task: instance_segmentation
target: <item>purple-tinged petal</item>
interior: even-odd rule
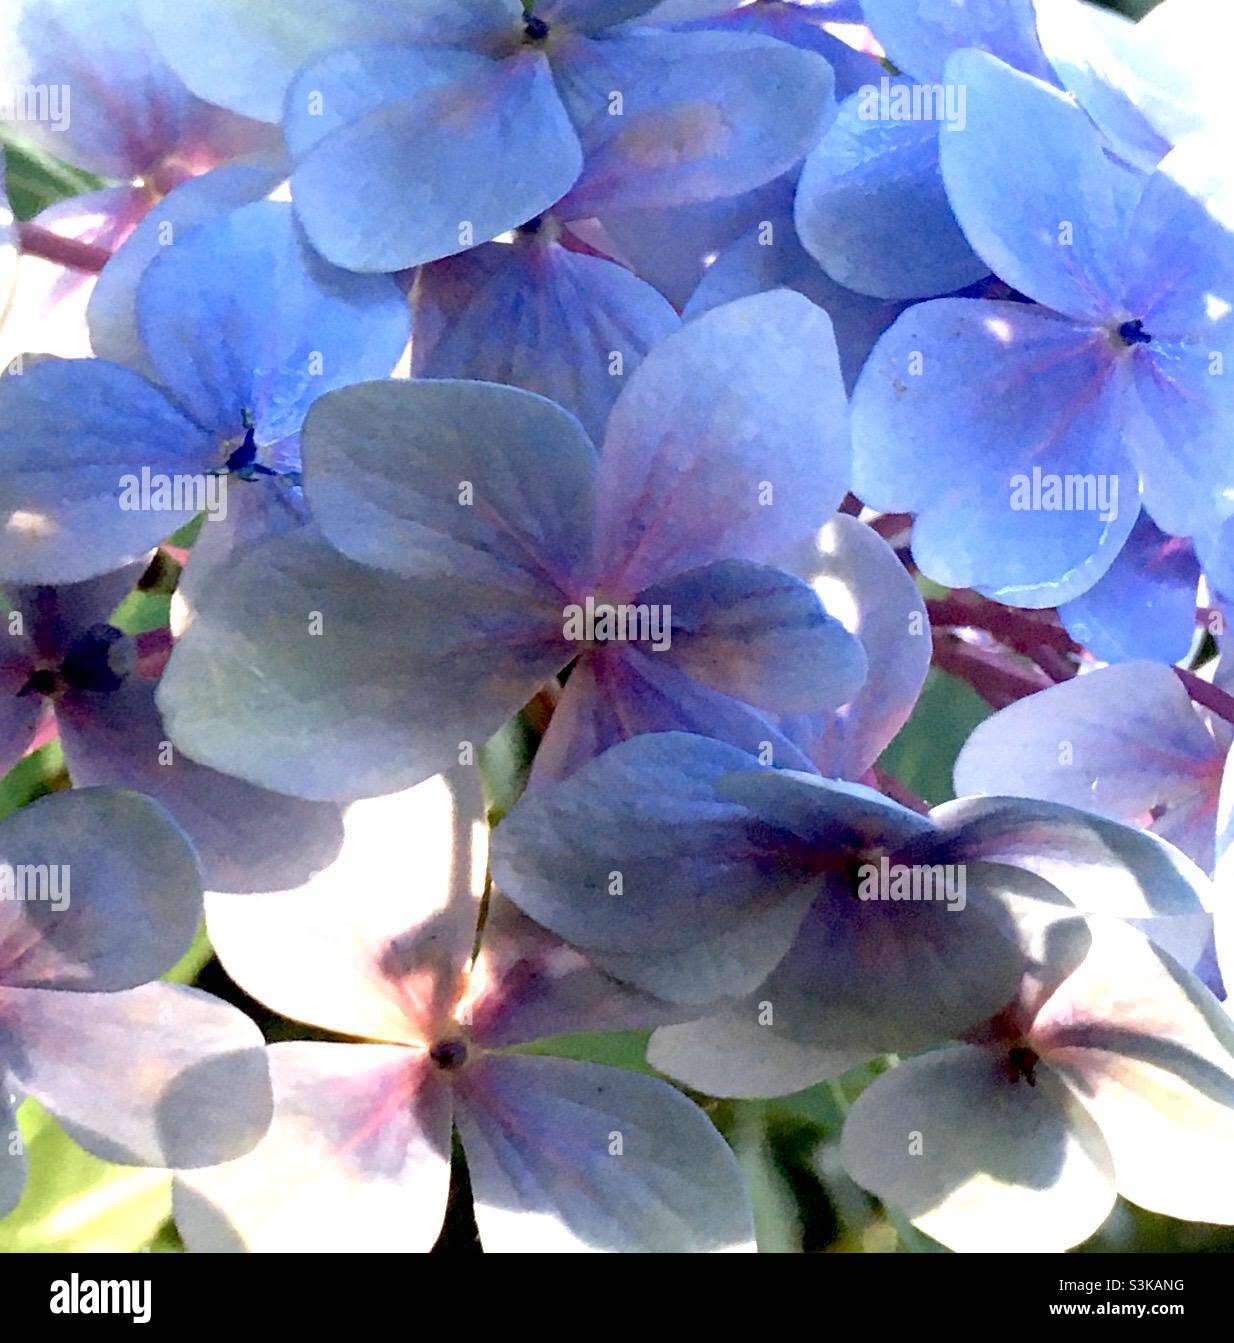
[[[573,38],[553,51],[553,71],[583,147],[583,173],[560,207],[561,218],[583,218],[626,207],[670,207],[741,194],[777,178],[793,166],[821,140],[835,114],[832,69],[820,56],[756,34],[639,29],[597,39]]]
[[[214,464],[215,448],[208,434],[173,405],[160,390],[129,370],[99,360],[47,360],[0,380],[0,577],[25,584],[69,583],[97,576],[130,563],[192,517],[196,509],[143,510],[124,507],[127,481],[137,482],[144,470],[164,477],[199,473]]]
[[[194,118],[201,114],[201,106],[163,61],[142,22],[138,0],[115,0],[104,6],[85,0],[12,0],[0,21],[0,85],[7,90],[42,90],[36,116],[19,115],[18,132],[47,152],[99,175],[124,180],[140,175],[177,147]]]
[[[946,82],[967,89],[966,128],[940,136],[940,158],[950,204],[972,247],[1001,279],[1036,301],[1079,319],[1105,323],[1118,316],[1120,258],[1128,213],[1134,205],[1140,181],[1105,158],[1099,135],[1083,112],[1061,92],[978,50],[956,53],[947,64]],[[1018,146],[1013,192],[1008,190],[1007,158],[1010,145]],[[1025,139],[1024,126],[1032,125],[1034,134]]]
[[[704,738],[672,733],[637,737],[610,750],[555,787],[533,790],[503,820],[494,834],[493,876],[500,889],[529,916],[582,949],[620,978],[673,1002],[705,1002],[756,987],[787,950],[817,880],[807,865],[795,866],[768,844],[764,826],[746,808],[716,797],[716,781],[754,763],[743,751]]]
[[[530,391],[486,383],[427,380],[361,384],[323,398],[311,411],[303,436],[307,497],[327,539],[352,559],[410,577],[461,576],[484,582],[538,608],[554,607],[560,629],[560,604],[588,568],[594,517],[595,449],[571,414]]]
[[[649,348],[681,325],[670,304],[654,289],[615,263],[567,250],[549,236],[518,236],[513,246],[490,245],[420,268],[413,297],[416,333],[412,359],[412,377],[470,379],[520,387],[549,398],[574,414],[595,441],[601,441],[609,412],[628,375],[637,368]]]
[[[177,1177],[174,1200],[175,1221],[188,1249],[195,1252],[423,1253],[431,1248],[441,1230],[449,1189],[452,1103],[449,1090],[423,1054],[391,1046],[290,1041],[269,1047],[268,1056],[274,1092],[274,1116],[266,1135],[250,1153],[232,1162]]]
[[[1195,639],[1197,592],[1201,569],[1187,540],[1163,534],[1144,512],[1109,570],[1089,591],[1060,607],[1059,617],[1070,635],[1100,660],[1111,663],[1144,659],[1176,664],[1187,657]]]
[[[83,358],[93,353],[87,321],[88,306],[98,285],[96,274],[62,265],[30,252],[21,255],[13,301],[6,314],[0,297],[3,325],[0,329],[0,366],[6,366],[19,355],[50,354],[64,358]],[[31,223],[58,236],[97,246],[113,252],[125,242],[149,207],[149,196],[138,188],[121,185],[58,201],[40,212]]]
[[[728,743],[750,754],[788,768],[811,770],[809,759],[778,727],[773,716],[692,678],[663,655],[632,646],[615,645],[610,649],[598,649],[578,659],[535,758],[529,788],[566,778],[594,756],[619,742],[644,733],[689,732]]]
[[[801,242],[828,275],[845,288],[883,300],[898,301],[946,294],[974,283],[989,272],[986,263],[974,253],[952,213],[939,166],[939,138],[965,133],[957,120],[883,120],[868,91],[859,91],[842,103],[837,121],[820,146],[806,160],[797,190],[795,216]],[[897,80],[888,85],[887,99],[914,96],[911,82]]]
[[[1204,571],[1212,585],[1221,592],[1234,592],[1234,514],[1216,528],[1195,538],[1195,546]]]
[[[456,1121],[467,1158],[481,1243],[487,1252],[562,1252],[595,1251],[668,1253],[753,1250],[754,1234],[752,1215],[736,1158],[701,1110],[665,1082],[614,1068],[548,1057],[486,1056],[462,1074],[457,1085]]]
[[[1206,871],[1212,870],[1214,825],[1221,768],[1225,754],[1196,713],[1184,687],[1170,668],[1150,663],[1127,663],[1085,674],[1014,703],[981,724],[965,744],[954,770],[958,794],[1022,795],[1085,809],[1124,822],[1144,825],[1182,850]]]
[[[879,341],[858,382],[853,401],[854,491],[872,508],[920,513],[913,534],[914,557],[924,573],[949,587],[973,587],[1006,603],[1028,607],[1054,606],[1088,589],[1112,563],[1139,515],[1138,481],[1122,445],[1129,374],[1101,331],[1080,326],[1034,305],[966,299],[942,299],[910,308]]]
[[[17,645],[19,641],[10,637],[4,643],[4,657],[0,661],[0,771],[6,772],[16,764],[30,747],[45,710],[44,701],[37,695],[22,692],[35,666],[29,651]]]
[[[1212,904],[1211,883],[1191,860],[1154,834],[1088,811],[1053,802],[1017,797],[962,797],[932,809],[930,816],[940,830],[938,850],[945,860],[1003,863],[1035,873],[1065,895],[1081,912],[1129,918],[1149,918],[1200,915]]]
[[[744,235],[723,250],[711,264],[682,312],[688,322],[716,307],[769,290],[785,288],[799,292],[831,317],[846,387],[851,392],[872,348],[905,308],[903,303],[882,301],[845,289],[830,278],[799,242],[790,210],[774,211],[759,220]]]
[[[1096,1121],[1114,1159],[1119,1193],[1144,1208],[1188,1221],[1234,1223],[1234,1171],[1227,1157],[1234,1139],[1234,1025],[1211,993],[1143,935],[1112,920],[1094,927],[1094,943],[1084,962],[1051,997],[1034,1022],[1030,1042],[1050,1069],[1057,1071]]]
[[[583,164],[578,138],[555,87],[549,64],[542,54],[526,46],[504,60],[459,50],[370,47],[332,53],[301,72],[289,92],[284,130],[296,164],[292,177],[293,198],[311,243],[330,261],[356,271],[396,271],[467,250],[543,213],[570,190]]]
[[[353,275],[324,264],[302,241],[290,204],[261,200],[198,226],[152,261],[137,288],[137,319],[142,343],[160,382],[201,425],[214,431],[242,437],[247,411],[259,450],[299,431],[308,408],[319,395],[362,379],[387,376],[399,361],[410,335],[410,317],[402,291],[390,278]]]
[[[866,653],[868,672],[864,685],[838,712],[787,721],[783,726],[826,777],[857,779],[871,767],[908,719],[920,693],[930,666],[932,643],[926,609],[916,584],[889,545],[874,530],[848,515],[838,514],[807,544],[783,562],[810,583],[830,614],[859,640]]]
[[[231,565],[202,598],[161,679],[157,698],[171,741],[196,761],[276,791],[320,801],[347,801],[408,788],[476,750],[569,659],[569,646],[561,638],[560,610],[519,611],[506,592],[446,577],[415,583],[346,560],[307,528],[268,540]]]
[[[658,0],[540,0],[536,7],[536,16],[550,23],[559,22],[575,32],[593,32],[640,17],[656,7]]]
[[[616,588],[636,592],[654,582],[719,559],[769,560],[822,525],[841,500],[850,480],[850,446],[847,405],[832,328],[826,314],[798,294],[777,291],[733,303],[704,315],[655,347],[627,384],[611,414],[600,465],[597,561],[603,577]]]
[[[1115,1164],[1098,1127],[1081,1104],[1044,1068],[1037,1072],[1033,1086],[1011,1078],[1004,1059],[990,1051],[967,1047],[940,1050],[906,1061],[879,1077],[857,1100],[847,1117],[840,1150],[845,1168],[855,1180],[893,1208],[901,1210],[921,1230],[955,1251],[1022,1253],[1061,1251],[1085,1240],[1101,1226],[1115,1204]]]
[[[171,968],[188,949],[201,917],[201,885],[191,848],[155,801],[135,793],[99,788],[56,793],[40,798],[8,816],[0,827],[0,859],[13,896],[0,903],[0,982],[5,988],[97,992],[127,989],[148,982]]]
[[[590,963],[583,955],[528,919],[506,898],[493,893],[488,909],[479,956],[471,977],[483,986],[470,1005],[470,1036],[483,1048],[495,1048],[584,1031],[641,1029],[680,1019],[684,1011],[622,982]]]
[[[639,601],[670,614],[671,644],[663,651],[675,668],[701,683],[754,706],[781,713],[808,713],[849,703],[863,684],[867,669],[865,651],[837,619],[831,617],[809,584],[781,570],[731,559],[683,573],[639,593]]]
[[[70,994],[36,989],[0,989],[5,1023],[18,1046],[10,1067],[21,1089],[47,1107],[70,1136],[94,1155],[116,1163],[172,1167],[210,1166],[250,1150],[269,1126],[271,1107],[270,1082],[262,1036],[253,1022],[235,1008],[197,989],[157,982],[117,993]]]
[[[449,777],[437,776],[404,793],[354,804],[345,814],[345,841],[336,859],[296,887],[257,895],[208,895],[205,912],[211,941],[228,974],[251,995],[283,1016],[342,1033],[393,1043],[415,1044],[430,1041],[455,1008],[474,940],[488,849],[478,771],[460,767]],[[410,884],[397,874],[415,872]]]

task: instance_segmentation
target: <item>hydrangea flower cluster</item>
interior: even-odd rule
[[[95,1157],[173,1173],[175,1235],[188,1251],[429,1251],[460,1209],[484,1251],[745,1251],[779,1242],[741,1141],[742,1116],[799,1094],[829,1098],[815,1180],[914,1242],[967,1250],[1064,1251],[1101,1234],[1115,1208],[1234,1226],[1234,669],[1225,639],[1234,579],[1234,184],[1228,165],[1227,41],[1198,0],[1166,0],[1139,24],[1073,0],[422,0],[406,5],[347,0],[14,0],[0,24],[0,113],[18,165],[53,156],[79,187],[16,219],[0,189],[0,765],[11,780],[54,758],[38,798],[9,792],[0,829],[0,1234],[31,1180],[16,1109],[32,1100]],[[962,683],[982,711],[959,731],[939,703]]]

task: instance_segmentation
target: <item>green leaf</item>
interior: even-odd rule
[[[904,786],[935,806],[955,797],[952,782],[953,768],[961,747],[978,724],[991,715],[992,710],[973,689],[958,679],[931,667],[922,694],[910,719],[881,757],[879,764]]]

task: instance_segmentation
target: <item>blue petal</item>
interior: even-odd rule
[[[195,509],[159,511],[122,508],[126,476],[139,479],[143,468],[162,475],[197,474],[215,464],[215,444],[200,427],[180,412],[160,390],[125,368],[95,360],[64,361],[48,359],[0,383],[0,575],[12,581],[31,584],[66,583],[93,577],[132,562],[193,516]]]
[[[516,0],[416,0],[416,5],[373,5],[370,0],[282,0],[276,5],[253,5],[247,0],[197,0],[189,7],[172,0],[143,0],[145,21],[153,33],[164,56],[188,86],[202,98],[264,121],[278,122],[289,85],[301,67],[337,48],[372,43],[421,40],[448,43],[482,39],[506,28],[514,30],[521,12]]]
[[[712,258],[760,220],[779,217],[790,207],[797,174],[791,171],[775,181],[736,196],[668,208],[606,210],[600,220],[572,222],[571,232],[596,246],[601,251],[629,266],[636,274],[653,285],[680,310],[703,277]]]
[[[1036,33],[1036,18],[1032,0],[967,0],[963,3],[921,5],[921,0],[862,0],[865,19],[894,64],[918,80],[932,82],[942,79],[948,56],[964,48],[977,48],[991,53],[1019,69],[1043,79],[1052,78]]]
[[[1127,317],[1140,320],[1150,343],[1137,343],[1129,353],[1142,415],[1128,425],[1128,440],[1142,476],[1145,506],[1162,530],[1181,536],[1206,532],[1229,514],[1234,504],[1231,476],[1234,400],[1227,369],[1234,356],[1234,213],[1228,179],[1212,156],[1220,139],[1198,136],[1170,154],[1148,182],[1128,228],[1123,309]]]
[[[818,56],[757,35],[710,32],[668,32],[643,29],[594,40],[579,38],[555,51],[552,65],[584,150],[583,175],[560,208],[562,218],[579,218],[622,207],[674,206],[740,194],[782,175],[820,141],[834,113],[832,69]],[[622,98],[620,115],[613,115],[613,91]]]
[[[1098,134],[1084,113],[1061,92],[978,51],[964,51],[950,58],[946,82],[967,89],[966,126],[959,134],[942,133],[940,155],[946,189],[954,212],[971,245],[998,277],[1038,302],[1075,317],[1106,323],[1118,317],[1119,271],[1126,221],[1139,189],[1138,180],[1106,159]],[[1010,166],[1010,146],[1016,146],[1013,171]],[[1031,124],[1034,133],[1026,139],[1023,129]]]
[[[578,140],[543,55],[528,48],[503,60],[458,50],[370,47],[330,54],[301,73],[289,93],[284,129],[296,165],[291,182],[296,207],[312,244],[333,263],[358,271],[396,271],[467,250],[543,213],[569,191],[583,165]]]
[[[808,712],[837,707],[854,699],[868,671],[864,650],[839,621],[829,616],[813,590],[803,581],[774,568],[735,560],[720,562],[681,574],[638,595],[640,600],[671,613],[671,644],[663,656],[691,678],[760,708],[783,713]]]
[[[413,377],[473,379],[524,388],[554,400],[576,416],[596,442],[601,440],[613,400],[650,347],[679,327],[679,319],[667,301],[655,290],[615,263],[567,250],[552,239],[537,236],[517,239],[513,246],[488,245],[420,270],[414,295],[416,333],[412,366]]]
[[[480,580],[555,612],[560,627],[562,600],[587,578],[595,507],[595,450],[576,420],[558,406],[527,391],[488,383],[441,381],[390,382],[358,385],[324,397],[312,411],[303,434],[307,496],[328,540],[356,561],[408,576],[452,575]]]
[[[698,737],[673,733],[638,737],[614,747],[559,785],[527,793],[494,832],[492,871],[499,888],[532,918],[581,948],[619,977],[675,1003],[704,1002],[755,988],[787,950],[818,877],[787,862],[761,864],[752,854],[766,845],[760,822],[745,807],[718,798],[715,783],[730,772],[755,766],[753,758],[734,748]]]
[[[916,306],[900,317],[871,354],[854,396],[855,491],[872,508],[920,513],[914,532],[914,556],[925,574],[946,586],[976,588],[1010,604],[1031,607],[1054,606],[1085,591],[1109,567],[1134,525],[1139,510],[1138,479],[1124,458],[1125,374],[1103,333],[1076,326],[1040,308],[1020,303],[943,299]],[[1071,510],[1064,488],[1072,481]]]
[[[323,801],[349,801],[408,788],[476,750],[570,659],[570,646],[562,640],[560,606],[525,610],[511,604],[507,593],[479,583],[439,578],[416,584],[349,561],[322,542],[310,527],[269,540],[238,559],[204,594],[161,679],[157,698],[171,741],[197,762],[291,796]]]
[[[136,305],[139,282],[149,264],[162,253],[165,238],[176,234],[267,195],[286,175],[286,168],[278,158],[226,165],[180,184],[149,211],[99,275],[87,309],[91,347],[96,356],[154,376],[138,332]]]
[[[138,324],[145,349],[164,386],[207,428],[242,438],[247,411],[259,449],[297,432],[310,405],[320,394],[362,379],[389,375],[400,358],[410,333],[410,318],[403,294],[391,279],[351,275],[328,266],[308,250],[299,235],[290,204],[261,200],[199,226],[153,261],[141,281],[137,301]]]
[[[821,526],[843,498],[851,472],[848,412],[831,323],[825,314],[799,295],[780,291],[742,300],[706,314],[656,346],[630,380],[613,409],[601,458],[599,486],[598,555],[603,576],[619,590],[637,591],[648,584],[719,559],[770,560]]]
[[[796,223],[801,242],[832,279],[852,290],[888,301],[944,295],[975,282],[989,271],[985,263],[973,251],[951,212],[939,165],[939,139],[966,132],[955,121],[880,119],[881,95],[873,86],[844,101],[836,123],[820,146],[806,160],[796,197]],[[888,98],[913,96],[914,87],[908,80],[887,81]]]
[[[1060,607],[1059,616],[1071,636],[1101,660],[1110,663],[1142,659],[1176,663],[1186,658],[1195,640],[1197,591],[1201,569],[1187,541],[1161,533],[1146,514],[1142,514],[1127,542],[1107,573],[1086,593]]]

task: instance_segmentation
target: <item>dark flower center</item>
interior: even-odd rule
[[[548,37],[551,30],[549,24],[541,18],[529,13],[524,20],[525,41],[530,42],[542,42]]]
[[[454,1038],[440,1041],[433,1045],[429,1052],[430,1059],[437,1068],[443,1071],[455,1071],[462,1067],[467,1060],[468,1052],[466,1042],[461,1039]]]
[[[1035,1068],[1040,1059],[1037,1053],[1028,1046],[1016,1045],[1011,1048],[1008,1055],[1008,1066],[1012,1082],[1018,1082],[1022,1076],[1030,1086],[1035,1086]]]
[[[1118,334],[1121,340],[1128,346],[1133,346],[1137,344],[1150,344],[1154,338],[1145,331],[1143,323],[1140,319],[1125,321],[1119,328]]]

